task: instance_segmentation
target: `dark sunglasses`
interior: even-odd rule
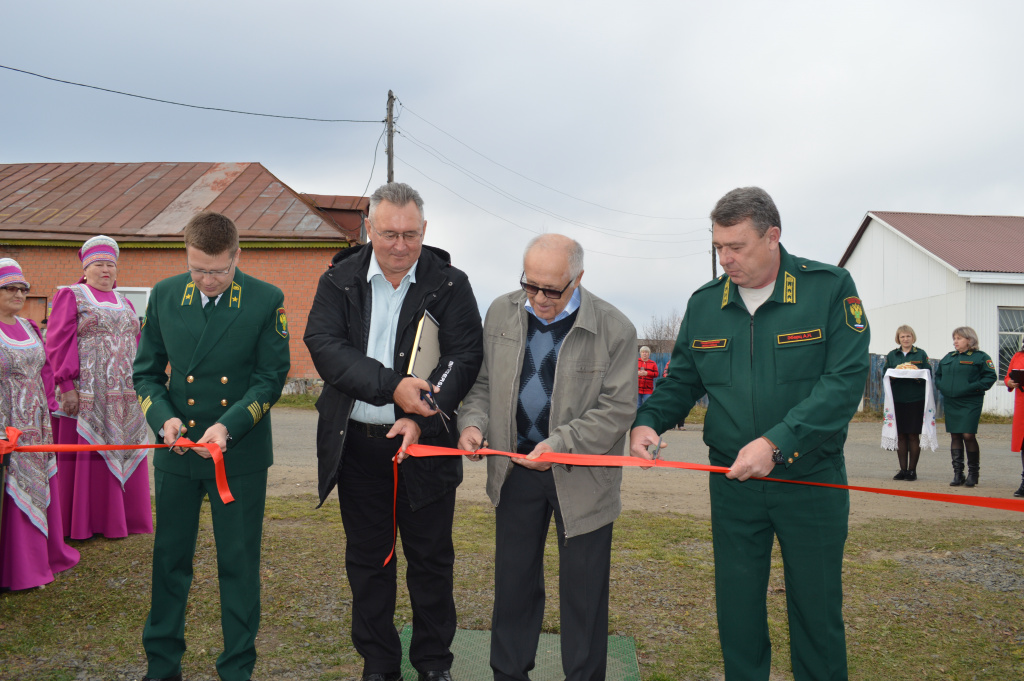
[[[525,281],[525,271],[521,276],[520,284],[524,291],[531,295],[535,295],[541,292],[550,300],[559,300],[572,283],[573,279],[570,280],[563,289],[559,290],[540,287],[530,284]]]
[[[30,290],[30,287],[26,286],[25,287],[13,285],[8,285],[6,286],[0,287],[4,290],[11,293],[19,292],[27,294]]]

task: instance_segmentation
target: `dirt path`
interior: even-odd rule
[[[939,450],[922,452],[917,483],[904,483],[891,480],[898,468],[895,453],[880,449],[881,424],[875,423],[852,423],[846,450],[848,475],[851,485],[1009,498],[1020,483],[1021,456],[1009,451],[1010,425],[982,425],[979,434],[982,455],[980,485],[972,489],[948,487],[951,471],[947,437],[939,425]],[[274,412],[275,465],[270,469],[269,493],[273,495],[316,494],[316,466],[315,447],[316,411],[275,407]],[[709,515],[707,474],[687,471],[627,469],[624,473],[622,496],[624,509],[673,512],[705,517]],[[1021,523],[1024,515],[986,509],[851,491],[851,522],[856,523],[879,517],[915,519],[987,519]],[[684,431],[670,431],[664,435],[668,444],[664,457],[669,460],[707,464],[707,449],[702,440],[701,425],[691,425]],[[458,491],[459,499],[487,503],[484,487],[486,474],[485,464],[465,461],[465,480]]]

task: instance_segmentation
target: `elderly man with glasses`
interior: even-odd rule
[[[191,581],[200,510],[204,497],[209,497],[217,553],[224,648],[217,660],[217,672],[223,681],[250,680],[256,659],[255,641],[260,621],[260,557],[268,469],[273,460],[270,408],[279,398],[290,367],[288,333],[282,291],[237,269],[241,253],[236,225],[224,215],[205,211],[192,218],[184,229],[187,272],[158,282],[150,295],[133,372],[134,385],[148,424],[168,446],[184,436],[199,443],[214,442],[223,450],[228,482],[235,501],[225,505],[217,493],[214,465],[207,449],[160,449],[154,454],[156,527],[153,552],[152,601],[142,638],[148,661],[147,679],[181,681],[186,605]]]
[[[613,523],[620,512],[621,468],[561,465],[535,461],[544,452],[625,456],[628,430],[636,411],[635,328],[619,310],[581,287],[584,254],[580,244],[564,236],[549,233],[533,239],[525,250],[521,289],[496,298],[485,317],[484,365],[459,414],[460,448],[473,453],[483,446],[528,455],[526,459],[492,455],[487,458],[487,492],[496,510],[495,600],[493,609],[490,660],[495,680],[527,681],[534,666],[544,610],[543,553],[549,525],[553,515],[558,535],[562,666],[567,681],[595,681],[606,677],[610,556]]]
[[[482,360],[482,329],[477,303],[466,274],[452,266],[447,251],[423,245],[426,226],[421,195],[405,183],[387,183],[371,195],[367,232],[372,243],[340,251],[320,279],[303,338],[325,386],[317,405],[320,416],[317,437],[321,505],[336,485],[346,538],[346,573],[352,593],[352,641],[363,660],[363,681],[400,681],[402,649],[394,621],[397,586],[396,558],[388,561],[396,525],[408,565],[406,577],[414,617],[409,657],[421,681],[449,681],[453,657],[450,648],[456,628],[453,582],[454,551],[452,533],[456,489],[463,477],[460,457],[407,459],[406,447],[417,442],[454,447],[457,435],[448,423],[475,379]],[[419,323],[427,312],[436,320],[440,359],[434,369],[419,377],[411,375],[410,359]],[[392,460],[397,456],[400,464],[394,474]],[[434,392],[429,401],[420,397]]]

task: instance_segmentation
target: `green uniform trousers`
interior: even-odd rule
[[[224,650],[217,660],[217,669],[222,681],[249,681],[256,659],[255,640],[260,620],[260,556],[267,481],[267,470],[227,478],[235,501],[227,506],[220,500],[214,479],[194,479],[155,469],[156,525],[153,555],[153,576],[151,610],[144,627],[143,642],[148,661],[147,675],[154,678],[170,677],[180,672],[180,662],[186,648],[184,634],[186,603],[193,575],[193,561],[199,525],[200,508],[204,497],[209,496],[217,554]]]
[[[778,536],[783,558],[794,680],[834,681],[847,679],[845,633],[842,615],[842,560],[848,530],[849,494],[846,490],[752,480],[737,482],[719,474],[710,474],[710,489],[718,622],[727,681],[768,681],[770,671],[771,650],[767,620],[767,592],[774,536]],[[818,481],[846,485],[845,465],[839,460],[833,480],[823,479]]]

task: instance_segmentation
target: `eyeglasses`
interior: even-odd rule
[[[419,243],[423,236],[423,232],[399,232],[389,231],[381,232],[371,225],[371,228],[385,243],[392,244],[396,242],[399,238],[403,239],[406,244],[413,245]]]
[[[25,286],[7,285],[0,288],[12,294],[18,293],[27,294],[30,290],[30,286]]]
[[[548,288],[540,287],[530,284],[525,281],[525,271],[521,276],[520,284],[524,291],[531,295],[535,295],[541,292],[550,300],[559,300],[572,283],[572,279],[560,290]]]
[[[229,262],[229,268],[222,270],[205,270],[188,267],[187,271],[194,276],[199,275],[208,276],[218,278],[227,276],[231,274],[231,264],[234,260],[233,256]]]

